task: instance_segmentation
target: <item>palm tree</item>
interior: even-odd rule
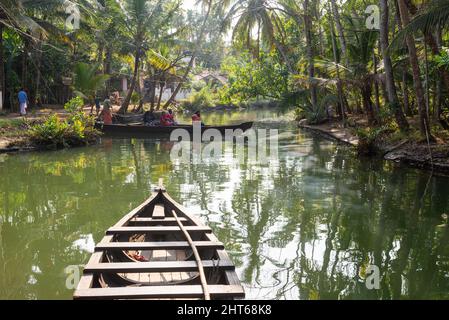
[[[342,24],[341,19],[339,8],[337,3],[336,0],[331,0],[331,9],[336,26],[337,31],[340,42],[341,48],[345,63],[346,67],[349,64],[347,52],[347,48],[346,39],[343,28]]]
[[[433,0],[426,4],[425,10],[420,13],[410,21],[408,25],[404,27],[403,31],[397,35],[398,38],[403,39],[407,33],[411,33],[422,30],[427,31],[433,31],[436,27],[441,26],[449,25],[449,0]]]
[[[413,37],[411,34],[407,34],[405,38],[409,53],[409,58],[412,69],[412,73],[414,82],[414,86],[417,99],[419,113],[420,119],[420,127],[421,135],[429,140],[433,139],[431,134],[430,125],[428,114],[426,110],[426,104],[423,84],[421,79],[419,63],[416,45]],[[410,24],[410,16],[407,5],[404,0],[398,0],[399,9],[403,27],[405,27]]]
[[[381,16],[380,35],[380,43],[384,64],[385,73],[386,81],[386,87],[390,108],[393,109],[398,127],[403,131],[407,130],[409,127],[407,120],[400,105],[394,80],[392,61],[388,52],[389,42],[389,10],[387,0],[381,0],[380,3]]]
[[[79,63],[75,65],[74,76],[74,84],[75,94],[81,97],[86,100],[91,108],[91,114],[93,111],[93,107],[96,93],[102,88],[109,77],[108,75],[98,74],[98,64],[91,65],[84,63]]]
[[[248,50],[252,51],[255,58],[259,57],[260,46],[260,42],[265,39],[269,43],[273,43],[274,37],[274,28],[271,15],[267,6],[268,5],[266,0],[242,0],[236,2],[231,8],[225,18],[225,23],[229,24],[236,16],[238,18],[233,30],[233,39],[238,39],[245,43]],[[256,48],[253,48],[253,30],[257,30]]]
[[[376,123],[376,117],[374,111],[374,105],[372,99],[372,91],[373,75],[370,73],[369,66],[372,60],[372,55],[378,36],[377,32],[361,27],[362,23],[362,20],[358,18],[347,17],[347,20],[351,27],[348,31],[348,55],[351,62],[348,69],[349,73],[348,80],[358,87],[362,96],[362,101],[364,109],[370,123]]]
[[[441,52],[441,48],[438,43],[437,38],[441,38],[442,27],[449,25],[449,0],[435,0],[427,3],[422,8],[410,22],[410,23],[399,32],[394,39],[391,46],[396,49],[403,43],[407,35],[411,35],[417,32],[423,32],[425,43],[430,47],[434,56],[440,56]],[[442,81],[449,92],[449,71],[443,66],[439,65],[438,67],[442,80]],[[437,117],[443,126],[446,126],[445,121],[441,117],[441,108],[438,107]],[[409,10],[413,13],[418,11],[416,7],[411,3],[407,3]],[[443,87],[440,83],[438,87]]]
[[[191,57],[189,63],[186,68],[183,76],[183,80],[186,81],[193,67],[196,58],[198,54],[200,49],[207,30],[206,29],[209,18],[214,7],[214,0],[198,0],[198,2],[202,4],[205,9],[205,12],[203,22],[199,31],[199,35],[196,42],[195,48]],[[171,96],[165,104],[164,109],[168,108],[175,99],[181,89],[182,85],[183,85],[182,80],[177,86]],[[229,0],[224,0],[221,5],[225,6],[229,4]]]
[[[134,55],[134,68],[132,80],[126,97],[120,109],[120,113],[126,113],[130,104],[132,95],[135,89],[137,82],[139,69],[142,57],[146,48],[147,43],[150,39],[150,31],[156,32],[157,19],[164,14],[163,0],[125,0],[120,2],[121,8],[123,12],[122,17],[122,23],[126,28],[131,38]]]

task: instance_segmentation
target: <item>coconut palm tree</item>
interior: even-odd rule
[[[198,54],[200,49],[207,30],[206,31],[208,21],[213,9],[215,5],[215,0],[198,0],[198,3],[202,3],[204,10],[204,16],[202,24],[199,31],[199,35],[196,41],[195,48],[188,64],[186,68],[183,76],[183,80],[186,81],[193,67],[196,58]],[[164,109],[168,107],[176,98],[183,84],[184,83],[180,82],[175,89],[173,93],[164,106]],[[226,7],[229,3],[229,0],[223,0],[220,6]]]
[[[412,73],[414,82],[414,86],[415,92],[417,99],[420,121],[419,120],[420,126],[421,135],[429,140],[433,140],[432,139],[430,124],[428,114],[426,110],[426,104],[424,92],[424,88],[423,83],[421,79],[418,55],[415,40],[412,34],[407,34],[405,38],[409,53],[409,58],[412,69]],[[398,0],[398,4],[402,23],[403,27],[407,27],[411,22],[409,10],[404,0]]]
[[[136,87],[140,65],[145,52],[148,48],[151,41],[160,34],[160,30],[163,25],[168,25],[174,13],[178,10],[180,3],[160,0],[125,0],[119,2],[123,12],[122,17],[122,24],[124,25],[131,40],[131,45],[134,52],[134,69],[131,84],[126,97],[120,109],[120,113],[126,113],[130,103],[132,95]]]
[[[388,52],[389,42],[389,10],[387,0],[381,0],[380,3],[381,20],[380,29],[380,45],[382,53],[384,64],[385,73],[386,81],[386,88],[388,96],[389,104],[395,115],[396,121],[400,129],[404,131],[408,129],[409,125],[401,107],[398,97],[394,78],[392,61]]]
[[[427,31],[433,31],[436,27],[441,26],[449,26],[449,0],[432,0],[426,5],[425,9],[413,18],[410,22],[397,36],[398,40],[400,39],[404,40],[406,33],[411,33],[422,30]]]
[[[378,32],[361,27],[365,20],[351,17],[346,17],[348,24],[351,26],[348,30],[348,55],[350,62],[348,69],[349,74],[345,77],[360,89],[364,109],[370,123],[376,123],[376,116],[374,112],[374,105],[372,99],[372,93],[373,75],[370,73],[369,66],[372,60],[372,54],[378,38]]]
[[[81,97],[86,101],[91,108],[91,114],[93,111],[93,107],[96,93],[101,89],[102,89],[109,77],[108,75],[98,74],[98,68],[99,64],[91,65],[84,63],[79,63],[75,65],[74,76],[74,89],[75,94]]]

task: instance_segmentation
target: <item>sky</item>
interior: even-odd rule
[[[197,0],[183,0],[183,7],[186,9],[190,9],[195,6],[195,2],[196,4]]]

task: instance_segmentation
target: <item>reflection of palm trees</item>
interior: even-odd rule
[[[10,277],[0,277],[0,297],[71,298],[71,292],[65,289],[64,271],[65,266],[83,264],[90,254],[74,246],[75,241],[91,236],[98,242],[106,229],[148,196],[150,184],[163,177],[172,195],[181,202],[200,207],[204,216],[226,247],[243,274],[242,278],[249,286],[261,289],[266,297],[311,299],[326,298],[447,298],[447,286],[449,246],[449,228],[434,228],[442,223],[440,215],[449,211],[448,180],[433,178],[426,193],[427,176],[374,161],[360,161],[348,156],[347,149],[306,136],[298,143],[294,135],[285,135],[280,147],[281,159],[272,167],[242,163],[172,164],[161,140],[137,140],[133,147],[128,140],[115,140],[110,149],[88,148],[52,153],[32,154],[9,158],[0,165],[2,180],[0,187],[0,269]],[[382,277],[382,290],[368,292],[359,276],[369,264],[379,265]],[[232,191],[229,195],[223,192],[223,184],[233,182]],[[137,181],[126,179],[135,174]],[[301,153],[292,152],[299,145]]]

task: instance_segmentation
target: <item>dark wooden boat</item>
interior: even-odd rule
[[[119,114],[113,114],[113,118],[115,123],[123,124],[140,123],[140,122],[143,123],[144,119],[144,114],[140,113],[138,114],[129,114],[125,115]]]
[[[109,135],[132,136],[145,137],[149,136],[162,135],[170,135],[174,130],[179,129],[184,129],[191,133],[193,132],[193,125],[162,126],[147,126],[140,124],[121,124],[105,125],[101,123],[97,123],[96,128],[101,131],[105,134]],[[218,126],[205,126],[201,128],[203,132],[208,129],[217,129],[223,136],[226,132],[226,130],[241,130],[244,132],[252,128],[254,122],[247,122],[240,124],[236,125]]]
[[[108,230],[105,237],[96,247],[94,253],[85,267],[84,272],[77,289],[74,294],[74,299],[233,299],[240,299],[245,297],[244,290],[237,276],[234,265],[224,249],[224,245],[212,234],[212,230],[204,225],[198,218],[187,213],[185,208],[176,203],[167,193],[164,188],[160,186],[148,200],[125,216],[113,227]]]

